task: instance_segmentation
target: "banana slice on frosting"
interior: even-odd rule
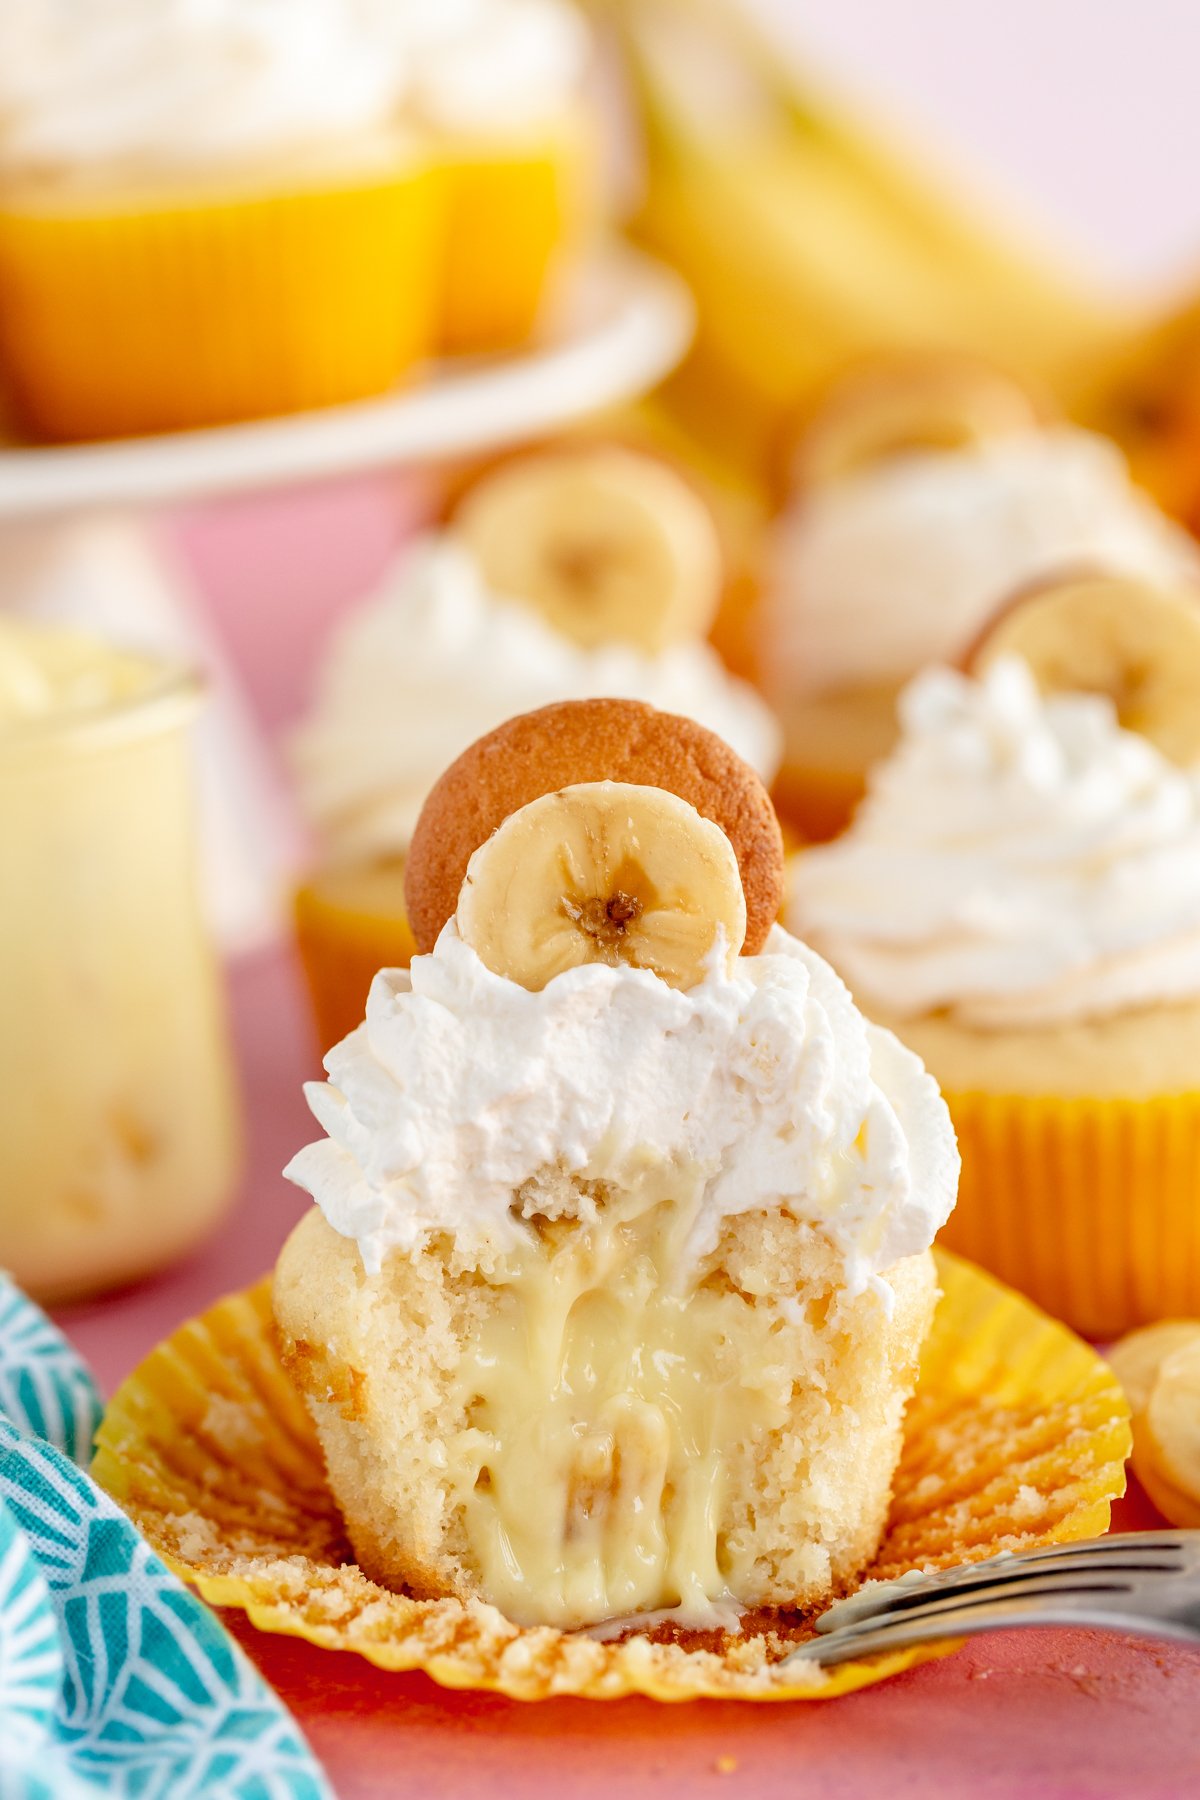
[[[586,963],[624,964],[652,971],[673,988],[690,988],[702,979],[719,936],[730,961],[740,952],[746,933],[746,907],[737,857],[727,835],[686,801],[663,789],[619,782],[587,782],[543,795],[511,814],[471,857],[455,914],[460,934],[489,968],[536,992],[561,973]]]
[[[958,450],[1010,433],[1032,430],[1041,422],[1039,409],[1029,392],[1002,368],[967,354],[916,354],[873,359],[845,375],[810,424],[801,441],[793,473],[801,486],[812,487],[841,479],[896,454],[916,450]]]
[[[722,555],[715,527],[704,504],[681,477],[657,459],[618,447],[539,454],[506,464],[471,488],[455,514],[454,524],[495,592],[534,608],[558,632],[586,648],[624,641],[654,656],[671,642],[706,634],[715,616],[722,583]]]
[[[1089,573],[1022,592],[995,619],[967,656],[968,667],[980,673],[1002,655],[1018,655],[1029,665],[1042,690],[1096,692],[1111,697],[1122,726],[1146,737],[1172,760],[1187,768],[1200,760],[1200,620],[1200,596],[1158,588],[1128,577]]]
[[[1133,1467],[1151,1500],[1175,1526],[1200,1528],[1200,1320],[1168,1320],[1133,1332],[1114,1346],[1108,1358],[1125,1392],[1131,1408],[1134,1440]]]

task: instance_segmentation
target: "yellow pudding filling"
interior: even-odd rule
[[[447,1444],[452,1494],[460,1507],[468,1556],[486,1596],[516,1623],[567,1626],[648,1610],[677,1608],[690,1625],[712,1625],[714,1601],[734,1602],[745,1585],[748,1546],[724,1526],[730,1512],[729,1466],[749,1438],[784,1425],[792,1386],[774,1343],[783,1318],[777,1304],[756,1305],[714,1274],[673,1281],[695,1220],[700,1188],[680,1201],[660,1168],[583,1223],[540,1221],[539,1241],[512,1254],[487,1278],[494,1302],[466,1343],[451,1392],[467,1423]]]

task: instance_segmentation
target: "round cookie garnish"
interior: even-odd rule
[[[760,951],[782,903],[784,878],[783,841],[771,801],[759,776],[718,737],[694,722],[631,700],[604,699],[558,703],[514,718],[476,742],[448,768],[428,796],[415,829],[406,864],[405,891],[408,915],[419,951],[430,952],[447,920],[456,912],[472,857],[512,815],[544,796],[590,784],[618,783],[672,793],[721,830],[732,847],[740,876],[746,916],[743,954]]]
[[[1187,768],[1200,759],[1200,596],[1159,588],[1131,577],[1098,573],[1079,573],[1024,589],[998,612],[964,657],[969,672],[982,673],[1000,657],[1013,654],[1026,662],[1043,692],[1094,692],[1111,698],[1122,726],[1149,739],[1170,759]]]
[[[1036,428],[1041,414],[1031,395],[1013,376],[982,358],[952,353],[916,353],[869,360],[845,375],[805,431],[796,456],[793,475],[804,488],[841,479],[888,457],[915,450],[959,450],[1005,435]]]
[[[470,489],[454,513],[453,530],[467,544],[493,591],[537,611],[555,631],[586,648],[624,642],[654,656],[674,641],[706,635],[715,615],[722,585],[722,554],[715,526],[706,506],[680,475],[656,458],[617,446],[563,450],[522,457],[501,465]]]

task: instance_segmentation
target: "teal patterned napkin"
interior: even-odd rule
[[[98,1393],[82,1362],[43,1314],[0,1274],[0,1800],[94,1800],[102,1793],[148,1800],[331,1800],[330,1791],[295,1722],[208,1609],[173,1577],[114,1503],[82,1471],[100,1413]]]

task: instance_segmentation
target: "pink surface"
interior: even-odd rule
[[[252,695],[263,723],[273,732],[295,718],[310,697],[313,668],[330,625],[341,610],[375,586],[398,546],[425,515],[434,489],[415,476],[380,476],[328,486],[197,506],[175,517],[174,544],[206,596],[211,616]]]
[[[945,1662],[925,1666],[868,1692],[827,1703],[760,1707],[698,1702],[669,1708],[642,1701],[522,1703],[440,1690],[424,1676],[384,1676],[358,1659],[258,1633],[230,1614],[241,1642],[298,1715],[342,1800],[379,1800],[409,1794],[428,1800],[550,1794],[607,1800],[618,1786],[623,1800],[669,1800],[706,1794],[761,1800],[812,1793],[826,1800],[857,1800],[864,1795],[1085,1800],[1164,1799],[1200,1792],[1200,1653],[1084,1632],[1011,1633],[979,1641]],[[108,1390],[179,1321],[264,1272],[305,1201],[277,1173],[311,1128],[299,1085],[317,1066],[294,966],[283,954],[244,963],[231,983],[234,1016],[249,1116],[247,1179],[233,1215],[212,1246],[179,1269],[127,1293],[60,1316]],[[1118,1511],[1126,1530],[1157,1522],[1144,1499],[1132,1494]]]
[[[649,1800],[707,1794],[768,1800],[785,1795],[857,1800],[864,1795],[1109,1800],[1136,1794],[1154,1800],[1200,1793],[1200,1654],[1085,1633],[1006,1634],[864,1693],[824,1704],[776,1705],[549,1702],[534,1706],[440,1690],[424,1676],[383,1676],[358,1659],[255,1633],[233,1614],[229,1624],[299,1717],[343,1800],[560,1795]],[[293,1150],[313,1132],[299,1084],[320,1071],[295,967],[284,953],[243,962],[232,977],[231,1000],[247,1115],[247,1167],[243,1188],[225,1228],[200,1255],[151,1283],[60,1316],[108,1391],[176,1324],[264,1273],[306,1201],[278,1173]],[[411,489],[374,484],[193,514],[181,536],[265,721],[274,726],[294,715],[305,689],[317,639],[344,602],[374,578],[416,509]],[[1125,1530],[1157,1522],[1144,1499],[1132,1496],[1118,1511]]]

